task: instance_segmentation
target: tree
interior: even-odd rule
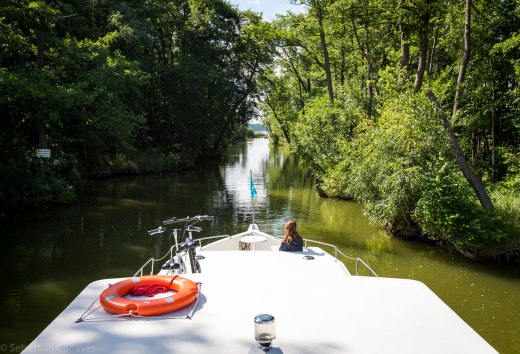
[[[316,59],[316,61],[323,70],[326,77],[326,85],[329,99],[331,103],[334,103],[334,93],[329,52],[329,51],[324,28],[324,23],[326,7],[330,0],[300,0],[298,1],[294,0],[293,3],[305,4],[310,8],[309,13],[314,15],[317,22],[317,28],[320,40],[320,44],[322,53],[323,61]]]
[[[418,66],[417,71],[415,78],[414,85],[414,91],[415,93],[419,92],[422,86],[427,63],[428,39],[429,26],[431,15],[431,7],[432,0],[424,0],[424,2],[420,8],[421,9],[419,17],[419,35],[420,39],[419,54]]]
[[[292,130],[291,128],[296,121],[299,113],[299,107],[295,107],[294,104],[295,100],[291,91],[292,87],[288,85],[285,78],[281,78],[277,76],[271,71],[267,71],[263,77],[260,85],[263,93],[264,114],[267,114],[273,117],[276,124],[274,129],[272,124],[268,124],[271,128],[271,136],[278,142],[277,133],[280,130],[285,140],[289,145],[291,142]]]
[[[493,210],[494,208],[493,204],[482,183],[469,166],[464,155],[464,153],[459,144],[447,116],[441,108],[439,103],[432,91],[427,91],[426,95],[433,104],[436,112],[440,118],[447,133],[450,141],[452,145],[457,162],[463,174],[474,190],[481,204],[484,209]]]
[[[464,34],[464,52],[460,67],[459,73],[458,75],[452,116],[452,123],[456,119],[456,115],[459,108],[460,103],[461,87],[464,81],[466,70],[470,59],[471,49],[471,8],[472,4],[471,0],[466,0],[465,11]]]

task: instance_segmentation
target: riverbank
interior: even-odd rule
[[[497,188],[491,193],[497,207],[493,216],[486,215],[493,224],[487,223],[495,227],[491,230],[500,236],[490,246],[479,249],[463,249],[439,232],[431,235],[421,232],[420,225],[414,222],[412,216],[408,216],[409,228],[395,227],[389,220],[379,223],[391,236],[409,240],[414,239],[427,241],[436,243],[439,248],[457,251],[466,257],[475,261],[502,263],[520,263],[520,232],[517,232],[520,224],[520,208],[518,208],[520,198],[516,198],[510,188]],[[165,156],[144,152],[135,155],[131,158],[121,155],[99,166],[89,174],[88,178],[78,179],[76,186],[63,184],[58,178],[49,178],[49,172],[44,173],[45,183],[55,184],[42,189],[46,192],[31,199],[25,199],[10,207],[18,210],[28,208],[36,208],[45,209],[56,206],[62,206],[72,202],[76,199],[76,193],[81,193],[87,181],[117,178],[123,176],[138,176],[180,172],[195,168],[195,162],[189,166],[181,163],[181,159],[177,155]],[[196,164],[205,164],[204,160],[199,160]],[[53,164],[52,159],[44,167]],[[267,140],[263,139],[265,144],[269,144]],[[6,208],[1,212],[6,214]],[[344,194],[340,199],[345,200]],[[54,186],[55,192],[51,192]],[[8,207],[4,203],[4,208]]]
[[[162,256],[171,243],[167,234],[148,237],[146,230],[156,227],[165,215],[178,216],[206,214],[215,216],[215,220],[205,227],[200,237],[241,231],[252,219],[249,179],[251,169],[257,192],[255,200],[255,220],[262,229],[271,234],[282,235],[285,220],[290,217],[297,219],[302,237],[337,245],[344,254],[362,257],[382,276],[396,278],[409,278],[422,281],[483,337],[501,353],[514,353],[518,347],[517,333],[520,329],[520,266],[469,261],[456,252],[427,243],[389,237],[380,226],[369,222],[359,204],[333,198],[323,199],[316,194],[314,176],[288,150],[269,145],[266,139],[253,139],[228,147],[220,160],[198,164],[193,169],[172,173],[117,177],[88,181],[76,202],[57,208],[17,211],[1,219],[0,232],[3,236],[3,246],[0,250],[0,267],[14,270],[5,273],[6,279],[0,289],[4,294],[0,316],[0,343],[28,344],[69,304],[86,285],[97,279],[131,276],[146,258]]]
[[[415,210],[404,216],[397,223],[384,219],[384,215],[375,215],[365,211],[372,221],[381,225],[389,235],[405,240],[416,240],[436,243],[437,247],[458,252],[466,258],[477,261],[500,263],[520,263],[520,195],[517,195],[515,188],[504,188],[502,184],[496,184],[491,194],[495,207],[494,211],[486,212],[482,210],[475,215],[462,215],[468,210],[462,211],[458,215],[449,216],[452,225],[456,219],[461,223],[448,229],[445,224],[436,229],[425,222],[439,225],[443,216],[441,210],[426,220],[417,220]],[[442,230],[449,230],[453,235],[459,230],[467,234],[469,230],[475,233],[470,240],[463,243],[449,235],[444,234]],[[327,198],[331,197],[330,191],[325,191],[317,184],[316,189],[319,196]],[[341,200],[359,202],[352,198],[342,194],[331,196]],[[473,216],[473,220],[469,219]]]
[[[209,150],[203,152],[187,150],[165,153],[159,151],[149,150],[141,150],[126,154],[118,154],[114,156],[99,156],[95,159],[90,159],[90,163],[84,164],[71,154],[55,151],[47,158],[42,158],[33,154],[28,156],[23,162],[16,165],[6,166],[0,163],[0,212],[4,213],[10,209],[41,208],[45,209],[57,206],[69,204],[75,200],[87,181],[122,176],[135,176],[153,174],[172,173],[192,169],[197,165],[209,160],[220,159],[221,151]],[[234,144],[255,136],[254,130],[243,127],[227,144]]]

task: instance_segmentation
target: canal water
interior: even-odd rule
[[[460,316],[501,353],[520,353],[520,267],[472,262],[453,252],[438,249],[434,245],[389,238],[378,225],[371,225],[363,215],[361,206],[352,202],[320,198],[313,188],[315,180],[311,172],[285,150],[269,145],[268,139],[254,139],[229,147],[222,161],[207,163],[184,173],[110,179],[88,183],[78,202],[73,205],[42,211],[21,212],[0,217],[0,233],[2,241],[0,252],[3,280],[0,284],[2,304],[0,315],[0,350],[4,352],[19,352],[43,330],[87,284],[97,279],[130,276],[150,257],[161,257],[172,243],[168,235],[148,236],[147,231],[160,225],[162,220],[173,216],[180,217],[207,214],[215,216],[214,222],[206,222],[200,236],[231,234],[243,231],[254,220],[267,233],[281,235],[284,222],[289,218],[297,218],[302,237],[335,244],[347,255],[362,257],[380,276],[416,279],[425,283]],[[252,210],[249,188],[249,179],[251,172],[257,192]],[[379,299],[385,302],[385,293]]]

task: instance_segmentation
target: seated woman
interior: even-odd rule
[[[284,231],[284,237],[282,242],[279,248],[280,251],[303,251],[303,240],[296,230],[296,221],[291,219],[285,224]]]

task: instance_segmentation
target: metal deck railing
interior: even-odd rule
[[[334,258],[338,259],[338,254],[347,259],[355,262],[355,274],[359,276],[359,265],[364,266],[367,271],[367,276],[373,276],[378,277],[377,273],[373,270],[371,268],[365,261],[358,257],[352,257],[348,256],[341,251],[338,247],[332,244],[327,243],[310,239],[304,239],[304,245],[307,249],[307,245],[310,241],[310,243],[318,244],[324,246],[330,247],[334,249]]]
[[[198,246],[201,247],[202,247],[202,241],[212,240],[216,239],[220,239],[231,238],[231,236],[229,235],[219,235],[215,236],[211,236],[200,238],[193,240],[194,241],[198,242]]]
[[[365,268],[367,272],[366,276],[373,276],[378,277],[377,273],[362,259],[358,257],[351,257],[345,254],[335,245],[323,242],[310,239],[304,239],[304,247],[307,248],[309,242],[310,243],[316,244],[328,247],[334,249],[334,258],[338,259],[338,254],[347,259],[351,261],[355,262],[355,275],[359,276],[360,266],[361,265]],[[175,246],[173,244],[163,257],[157,259],[152,257],[145,262],[136,272],[133,276],[143,276],[145,268],[150,265],[150,275],[154,274],[155,263],[163,260],[169,255],[171,260],[175,253]],[[198,246],[202,247],[203,240],[204,241],[220,239],[231,238],[231,235],[219,235],[215,236],[210,236],[192,240],[198,242]],[[282,239],[282,237],[278,236],[277,239]]]
[[[149,258],[136,272],[133,276],[143,276],[145,268],[150,265],[150,275],[154,274],[155,263],[164,260],[169,254],[170,258],[169,259],[173,258],[176,252],[175,250],[176,246],[172,245],[166,254],[160,258]],[[210,240],[215,239],[221,238],[222,239],[231,237],[228,235],[220,235],[216,236],[211,236],[192,240],[198,242],[198,246],[201,247],[202,245],[202,241]]]
[[[171,246],[170,248],[163,257],[157,259],[152,257],[153,258],[148,259],[136,272],[132,277],[143,276],[144,270],[150,263],[151,265],[150,275],[154,275],[154,269],[155,263],[160,261],[164,259],[169,255],[171,260],[171,258],[173,258],[175,247],[176,246]]]

